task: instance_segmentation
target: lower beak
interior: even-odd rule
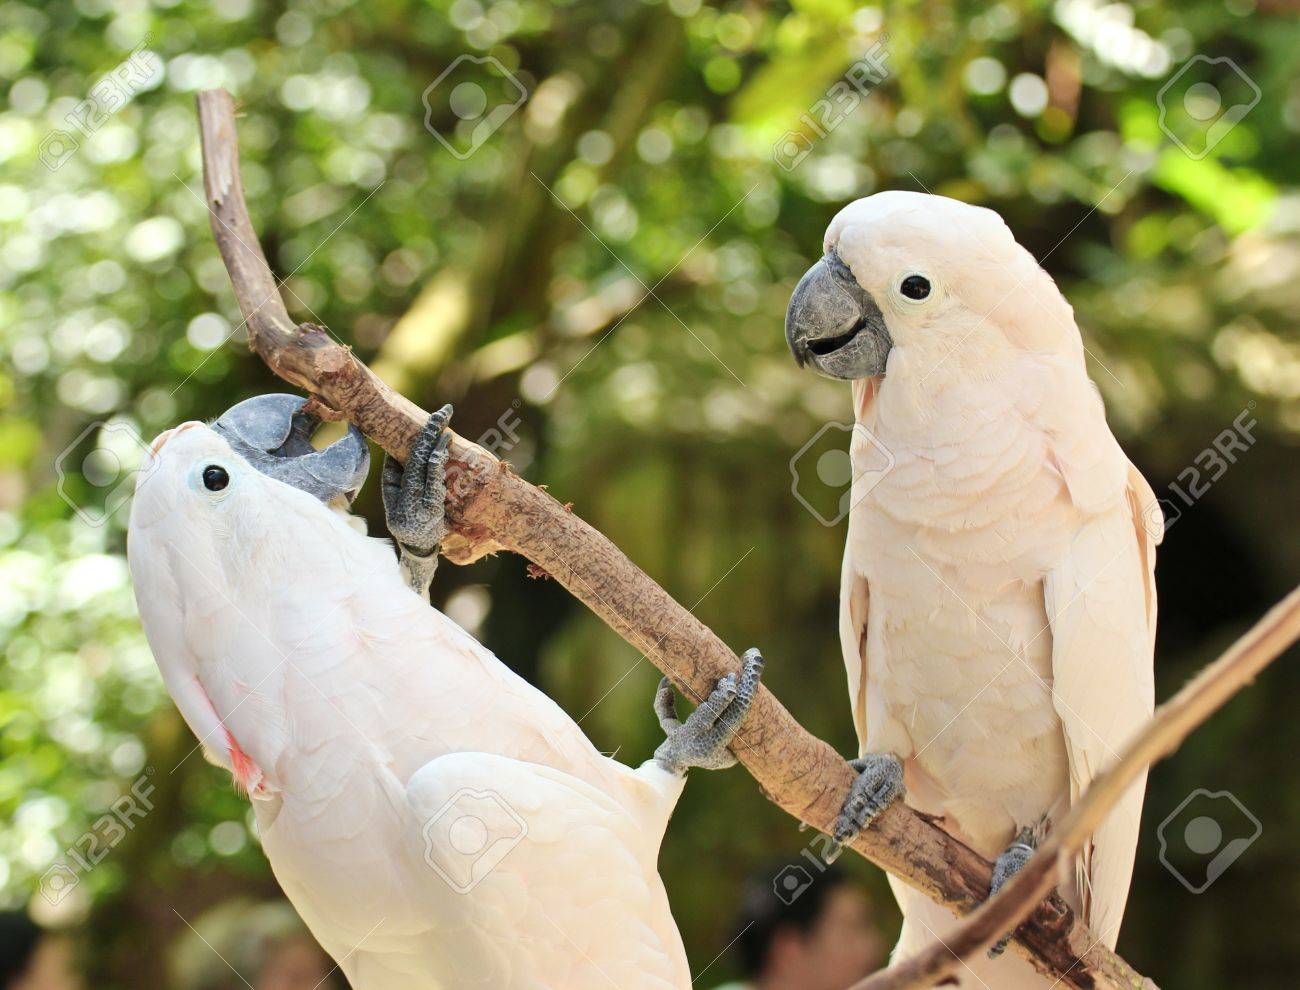
[[[872,296],[858,284],[852,273],[832,252],[820,260],[805,273],[792,294],[785,325],[787,341],[800,367],[808,366],[829,377],[851,380],[883,375],[892,341],[882,313]]]
[[[261,473],[328,502],[341,496],[350,504],[360,490],[369,472],[369,452],[364,436],[357,427],[350,425],[346,437],[321,450],[314,449],[310,441],[321,420],[303,411],[307,400],[297,396],[281,394],[268,394],[245,400],[223,413],[212,426],[233,448]]]

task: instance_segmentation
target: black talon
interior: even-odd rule
[[[439,547],[447,532],[445,517],[446,483],[445,475],[451,436],[445,431],[453,411],[449,404],[431,414],[417,436],[404,465],[386,455],[383,468],[381,488],[387,526],[398,546],[403,569],[412,588],[422,595],[426,594],[437,566]]]
[[[996,895],[1008,881],[1020,871],[1033,853],[1037,841],[1033,827],[1025,827],[1017,835],[1014,841],[995,859],[989,898]],[[988,958],[996,958],[1004,952],[1015,932],[1009,932],[998,940],[988,951]]]

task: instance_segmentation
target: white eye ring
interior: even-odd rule
[[[897,293],[906,303],[915,305],[924,302],[933,296],[934,289],[932,281],[928,276],[918,272],[908,272],[897,281]]]

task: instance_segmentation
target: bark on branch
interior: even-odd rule
[[[521,554],[544,569],[696,700],[705,697],[721,675],[741,667],[737,655],[598,532],[550,496],[517,476],[487,451],[459,437],[452,438],[448,517],[455,531],[443,548],[449,558],[460,563],[503,548]],[[288,315],[248,215],[239,170],[234,100],[222,89],[198,94],[205,190],[212,228],[248,327],[250,345],[277,375],[313,394],[339,412],[400,461],[405,455],[428,414],[386,385],[321,327],[295,324]],[[828,832],[855,776],[841,755],[803,729],[771,693],[762,688],[733,749],[773,803],[822,833]],[[987,898],[991,876],[990,863],[925,817],[899,801],[851,844],[854,850],[937,901],[965,914]],[[1062,900],[1052,897],[1038,907],[1018,931],[1016,948],[1059,985],[1085,990],[1138,990],[1152,985],[1096,940]]]
[[[960,927],[925,951],[854,985],[850,990],[921,990],[935,985],[1022,920],[1053,885],[1062,865],[1069,863],[1132,782],[1153,763],[1174,752],[1190,732],[1207,719],[1300,637],[1300,588],[1296,588],[1229,649],[1162,706],[1142,731],[1124,748],[1119,762],[1096,778],[1081,799],[1019,873],[996,896],[964,919]]]

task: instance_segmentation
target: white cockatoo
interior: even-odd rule
[[[859,747],[858,781],[836,827],[837,840],[852,835],[900,794],[995,863],[995,889],[1025,862],[1035,841],[1064,813],[1153,711],[1154,557],[1162,526],[1153,493],[1110,433],[1071,308],[1053,282],[995,212],[934,195],[887,191],[852,203],[839,212],[825,234],[824,253],[793,292],[786,322],[787,339],[799,364],[852,384],[854,415],[848,535],[842,577],[840,632]],[[1103,942],[1114,947],[1128,893],[1146,779],[1135,784],[1093,836],[1061,890]],[[921,893],[893,883],[905,920],[895,959],[943,937],[955,919]],[[981,959],[959,975],[960,984],[1008,990],[1049,985],[1019,958]]]
[[[264,850],[284,891],[357,990],[429,990],[525,988],[688,988],[687,960],[656,867],[658,850],[688,766],[722,767],[735,761],[726,747],[754,695],[763,662],[750,650],[739,678],[729,674],[683,724],[674,717],[672,688],[661,683],[655,706],[668,737],[652,759],[635,770],[603,756],[558,706],[515,674],[424,598],[443,529],[448,407],[429,419],[404,469],[385,465],[384,504],[404,558],[400,567],[388,542],[367,538],[341,510],[365,479],[369,457],[359,431],[320,452],[308,443],[314,424],[293,396],[264,396],[238,405],[209,426],[189,421],[159,436],[139,477],[129,530],[129,563],[144,628],[170,694],[212,760],[228,769],[252,801]]]

